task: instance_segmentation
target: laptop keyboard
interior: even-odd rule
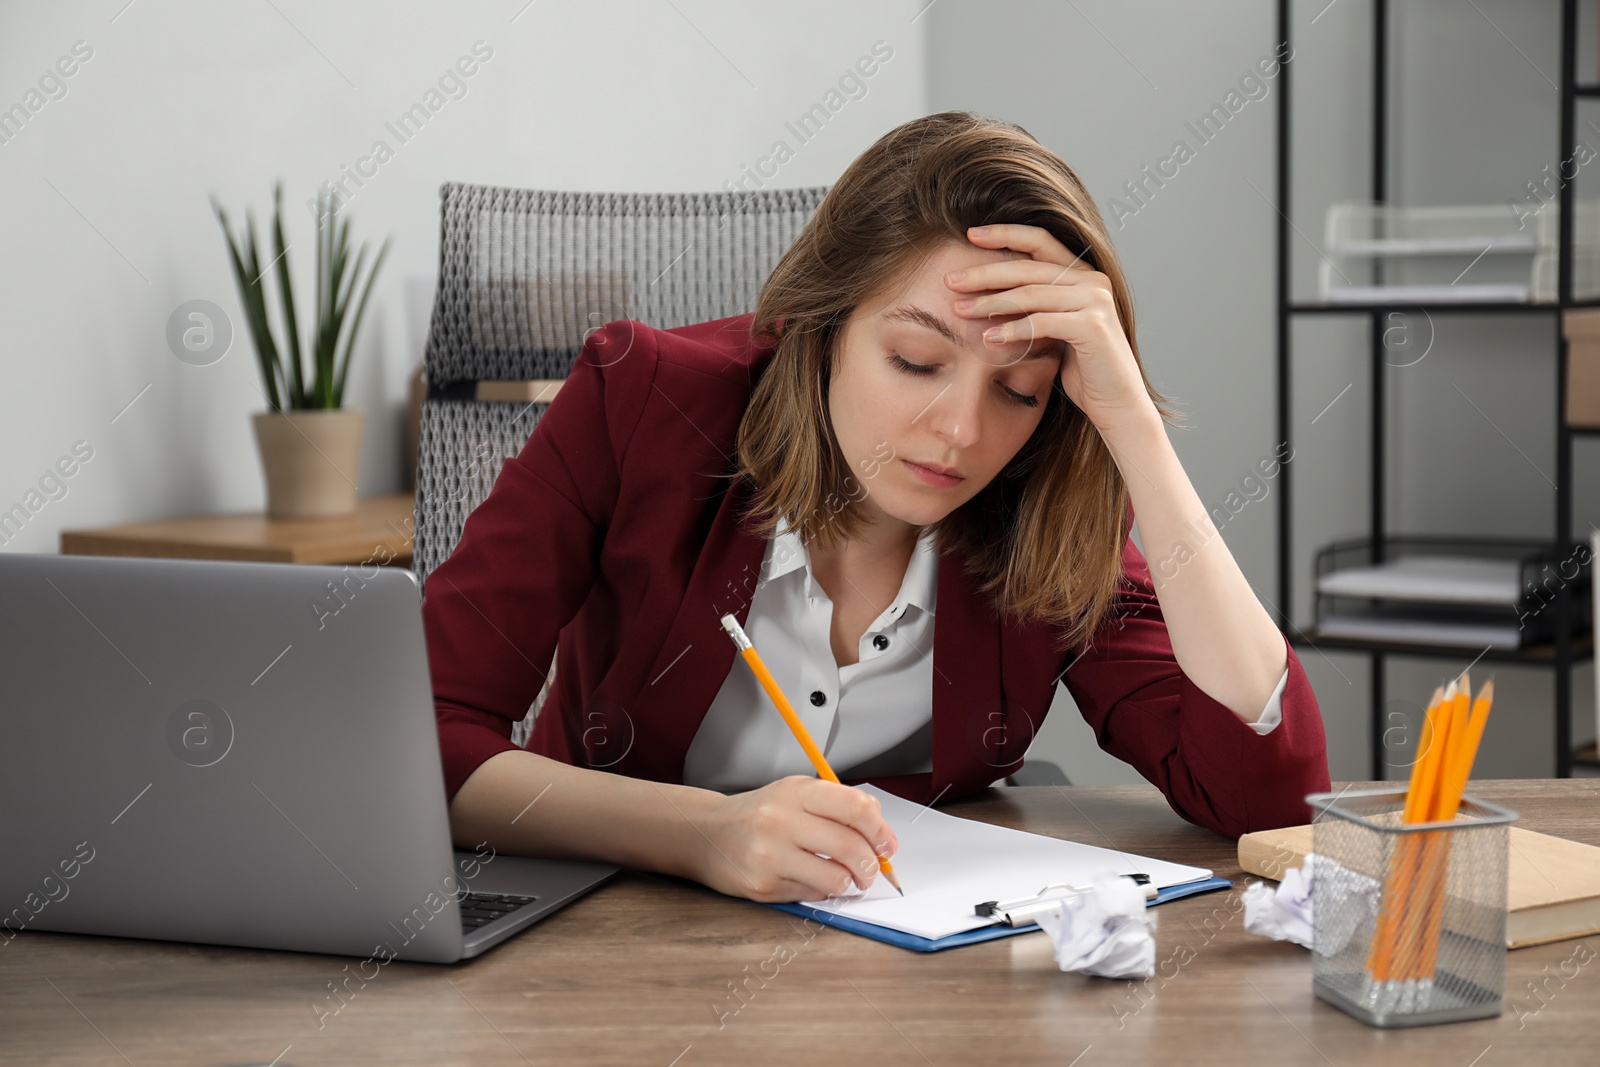
[[[506,894],[480,893],[466,893],[458,896],[463,933],[472,931],[537,901],[538,897]]]

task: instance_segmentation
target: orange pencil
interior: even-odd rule
[[[778,709],[820,777],[837,784],[842,784],[760,657],[746,633],[733,614],[725,614],[721,619],[722,625]],[[887,858],[879,856],[877,862],[885,878],[904,897],[904,891]]]
[[[1394,960],[1397,937],[1396,925],[1401,919],[1415,863],[1416,848],[1413,835],[1402,835],[1392,859],[1384,895],[1385,905],[1379,916],[1369,952],[1368,969],[1373,978],[1386,982],[1394,976]],[[1425,817],[1427,785],[1433,774],[1433,763],[1442,747],[1444,737],[1442,707],[1446,704],[1447,691],[1442,687],[1436,687],[1425,714],[1417,756],[1413,762],[1402,821],[1406,823],[1421,821]]]
[[[1414,860],[1404,894],[1400,950],[1402,979],[1431,978],[1432,966],[1427,953],[1432,929],[1442,918],[1444,883],[1450,839],[1446,832],[1432,831],[1411,835]],[[1470,680],[1465,672],[1453,682],[1439,711],[1444,731],[1437,739],[1419,806],[1419,821],[1449,821],[1454,814],[1443,814],[1442,797],[1453,789],[1451,777],[1456,773],[1457,753],[1466,732]]]
[[[1443,733],[1436,719],[1447,695],[1444,687],[1436,687],[1426,713],[1416,758],[1413,762],[1406,800],[1404,822],[1418,821],[1421,817],[1420,802],[1423,795],[1422,780],[1426,772],[1427,762],[1443,739]]]
[[[1494,684],[1492,678],[1483,685],[1473,704],[1472,712],[1465,726],[1460,744],[1454,747],[1455,764],[1448,779],[1453,788],[1441,797],[1441,806],[1437,818],[1450,819],[1456,814],[1482,738],[1494,693]]]
[[[1431,831],[1417,836],[1419,853],[1413,886],[1407,904],[1405,931],[1402,938],[1405,963],[1402,976],[1407,979],[1432,978],[1432,967],[1429,947],[1435,925],[1442,919],[1444,880],[1451,838],[1443,832]],[[1439,754],[1433,787],[1426,797],[1426,821],[1450,821],[1443,814],[1443,798],[1451,789],[1458,757],[1458,748],[1465,735],[1466,711],[1470,682],[1462,682],[1443,710],[1448,723],[1445,742]]]
[[[1387,899],[1369,956],[1369,973],[1378,981],[1431,979],[1435,969],[1443,916],[1445,883],[1451,839],[1446,831],[1406,835],[1399,844],[1389,876]],[[1404,822],[1449,822],[1455,819],[1482,736],[1493,697],[1493,684],[1487,682],[1474,703],[1470,699],[1470,683],[1463,674],[1462,683],[1434,693],[1424,731],[1424,757],[1415,765],[1405,808]]]
[[[1493,698],[1493,680],[1483,686],[1474,702],[1471,714],[1450,752],[1451,761],[1445,789],[1438,799],[1434,818],[1448,822],[1455,818],[1480,744]],[[1441,834],[1443,857],[1440,861],[1427,897],[1429,904],[1419,965],[1420,976],[1431,976],[1435,968],[1442,923],[1444,876],[1450,841],[1447,835]]]

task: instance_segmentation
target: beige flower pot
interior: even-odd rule
[[[275,519],[302,519],[336,517],[350,514],[355,510],[363,420],[361,410],[341,409],[277,413],[261,411],[252,418],[267,489],[267,515]]]

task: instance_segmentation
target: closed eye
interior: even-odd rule
[[[906,360],[897,353],[891,352],[889,358],[891,364],[908,373],[921,376],[933,373],[937,368],[933,366],[912,363]],[[1040,402],[1036,397],[1018,393],[1002,384],[1001,390],[1009,399],[1021,405],[1029,407],[1037,407]]]

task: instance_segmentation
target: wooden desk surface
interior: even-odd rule
[[[392,563],[403,566],[410,564],[414,531],[414,494],[407,492],[360,499],[353,514],[344,518],[309,520],[270,520],[262,513],[199,516],[136,523],[86,530],[64,530],[59,537],[62,554],[234,560],[326,564]]]
[[[1369,1028],[1312,996],[1309,950],[1243,933],[1239,895],[1244,883],[1232,842],[1180,821],[1151,786],[998,789],[945,808],[961,815],[1214,868],[1236,887],[1158,906],[1157,976],[1139,983],[1060,973],[1040,932],[924,955],[888,946],[669,878],[629,873],[475,960],[449,967],[390,962],[319,1029],[315,1010],[349,961],[342,958],[30,932],[0,946],[0,1061],[82,1064],[309,1064],[632,1065],[687,1067],[703,1064],[1021,1065],[1181,1064],[1256,1065],[1438,1064],[1462,1067],[1596,1063],[1600,1050],[1600,936],[1523,949],[1508,954],[1506,1013],[1495,1019],[1389,1031]],[[1472,791],[1520,811],[1520,825],[1600,845],[1600,780],[1476,782]]]

